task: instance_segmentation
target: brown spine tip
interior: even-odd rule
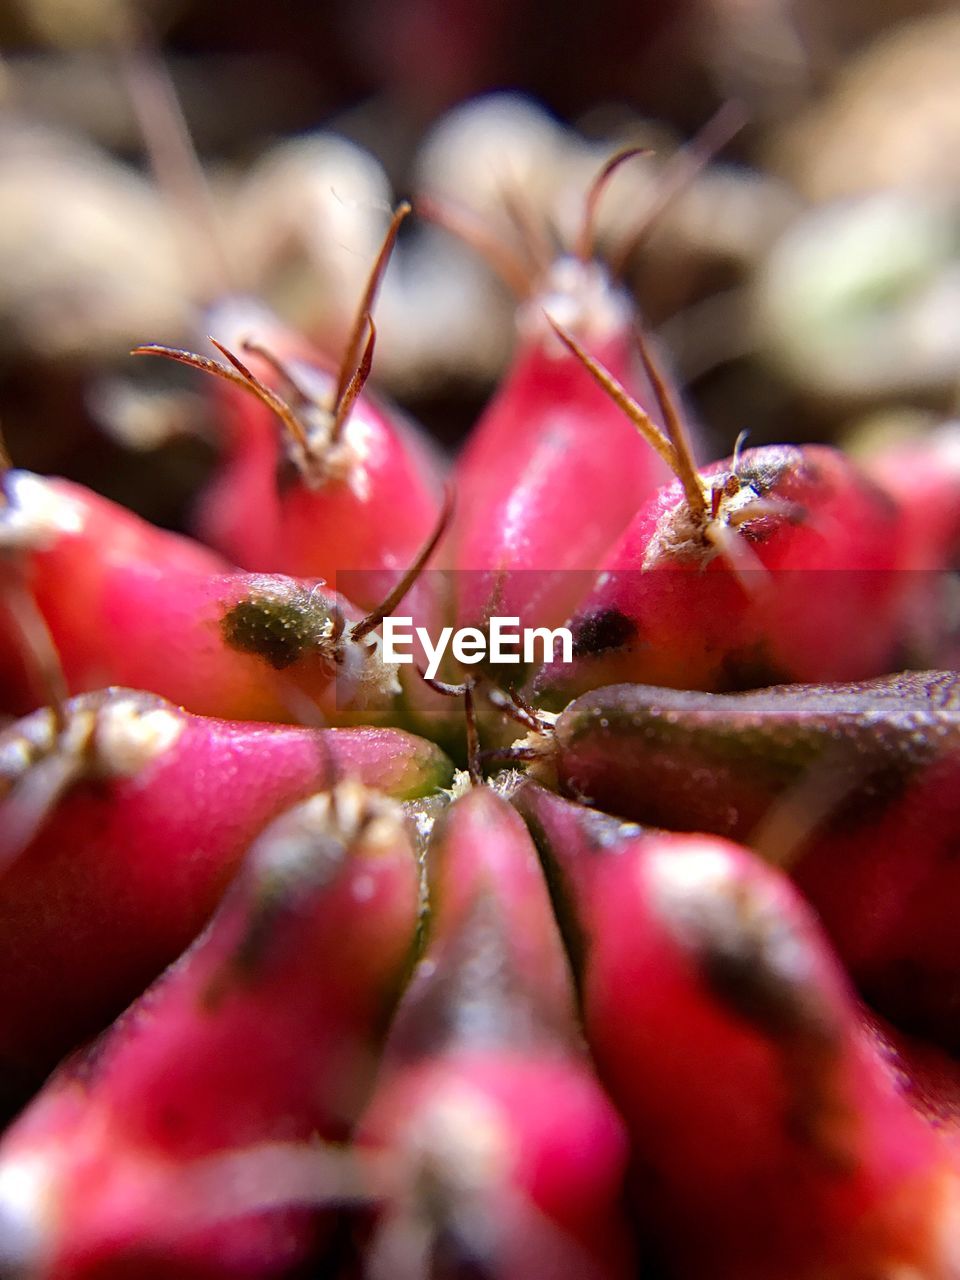
[[[659,180],[659,189],[652,204],[611,263],[611,269],[619,275],[629,259],[647,239],[667,209],[688,190],[694,181],[716,156],[741,130],[747,122],[747,111],[741,102],[731,100],[723,104],[687,144],[676,151],[666,164]]]
[[[365,345],[358,364],[342,393],[338,392],[330,434],[330,447],[336,445],[341,439],[347,420],[369,377],[371,372],[377,334],[372,316],[368,311],[364,317],[368,333]]]
[[[285,400],[259,380],[240,358],[223,344],[210,335],[208,339],[241,376],[250,391],[254,394],[278,416],[292,437],[306,454],[309,450],[309,442],[303,426],[292,409]]]
[[[548,314],[544,312],[545,317],[559,339],[582,364],[598,385],[623,411],[647,442],[658,454],[682,484],[691,513],[698,518],[706,517],[707,500],[702,482],[697,472],[683,432],[678,432],[676,439],[670,440],[654,422],[642,407],[602,363],[587,353],[572,335]],[[659,373],[655,377],[663,385]]]
[[[535,707],[516,688],[512,687],[505,691],[494,687],[489,690],[488,697],[490,702],[506,716],[531,732],[543,732],[553,727],[550,718]]]
[[[370,338],[364,343],[365,334],[372,326],[371,315],[376,298],[395,246],[401,225],[412,210],[411,203],[404,201],[397,206],[369,275],[366,286],[357,306],[353,323],[340,365],[332,411],[337,417],[342,402],[365,359],[370,345]]]
[[[245,353],[255,355],[265,362],[283,383],[286,398],[303,410],[322,410],[323,406],[318,401],[301,383],[288,362],[284,360],[264,344],[254,338],[245,338],[241,344]]]
[[[677,464],[673,469],[683,485],[691,511],[702,516],[707,509],[704,485],[698,473],[683,415],[642,330],[638,328],[636,332],[638,346],[643,364],[654,390],[667,433],[675,453]]]
[[[132,349],[131,354],[163,357],[216,376],[237,386],[260,400],[278,417],[292,438],[306,454],[309,450],[309,442],[303,426],[290,406],[283,398],[262,383],[236,355],[213,337],[209,337],[209,341],[229,362],[232,368],[225,366],[217,361],[186,350],[167,347],[160,344],[145,344]]]
[[[596,218],[600,200],[612,177],[627,161],[639,157],[650,157],[653,153],[652,149],[642,146],[627,146],[615,153],[603,166],[592,182],[586,197],[583,220],[574,247],[575,256],[586,264],[593,258],[595,249]]]
[[[503,282],[519,301],[527,300],[535,291],[534,275],[518,254],[493,235],[485,222],[472,211],[435,196],[423,195],[416,200],[416,211],[419,216],[447,231],[477,253]]]

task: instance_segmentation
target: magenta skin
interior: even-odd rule
[[[33,1081],[70,1047],[102,1028],[189,943],[210,916],[254,836],[282,809],[338,777],[354,776],[400,798],[425,794],[449,782],[452,767],[437,747],[402,731],[370,727],[321,730],[219,721],[192,716],[152,696],[116,690],[76,701],[75,706],[110,706],[128,698],[150,710],[159,709],[177,734],[171,744],[131,776],[81,779],[56,796],[33,839],[0,877],[0,1008],[0,1061],[14,1083]],[[0,753],[16,750],[24,728],[18,724],[0,736]],[[16,789],[0,805],[12,816]]]
[[[351,448],[351,461],[325,478],[309,481],[287,457],[280,425],[269,410],[239,388],[217,382],[216,395],[228,428],[222,469],[198,505],[197,526],[203,537],[247,571],[322,578],[335,587],[338,572],[362,574],[370,597],[354,602],[364,608],[373,607],[410,563],[435,526],[440,512],[445,468],[435,449],[411,422],[386,403],[368,393],[361,393],[345,423],[342,440]],[[287,365],[300,384],[321,406],[333,397],[336,380],[309,345],[280,327],[267,332],[257,329],[257,338]],[[242,352],[245,362],[269,386],[279,388],[276,373],[258,355]]]
[[[501,1280],[544,1280],[562,1273],[603,1280],[635,1274],[621,1202],[628,1150],[623,1127],[595,1077],[580,1043],[571,977],[534,847],[515,812],[488,788],[478,787],[449,806],[427,852],[431,913],[427,947],[396,1013],[372,1102],[360,1125],[358,1141],[394,1170],[391,1191],[377,1209],[370,1249],[387,1250],[392,1229],[427,1219],[434,1234],[427,1256],[436,1247],[465,1262],[471,1255],[485,1273]],[[438,1194],[419,1202],[416,1187],[434,1178]]]
[[[896,557],[899,506],[840,453],[824,446],[768,446],[744,452],[737,463],[745,501],[753,501],[746,483],[757,487],[755,515],[726,530],[747,560],[739,567],[705,541],[665,542],[664,529],[688,508],[679,481],[664,489],[641,510],[605,563],[594,588],[573,619],[575,663],[544,669],[533,683],[534,691],[559,709],[573,695],[601,685],[626,682],[719,691],[793,680],[836,681],[871,678],[895,667],[910,628],[909,579]],[[730,474],[732,461],[705,468],[705,480]]]
[[[959,1044],[956,1012],[960,981],[960,951],[953,907],[960,889],[960,874],[955,853],[960,810],[960,677],[950,671],[906,673],[847,685],[782,685],[746,693],[719,695],[636,685],[610,685],[579,697],[561,713],[552,729],[552,760],[561,790],[609,812],[666,828],[722,835],[754,846],[762,856],[788,872],[817,913],[847,971],[869,1003],[904,1029],[928,1036],[956,1053]]]
[[[499,615],[520,617],[524,625],[556,625],[564,621],[590,583],[586,572],[596,568],[640,506],[670,474],[612,401],[590,381],[576,359],[551,335],[522,340],[512,368],[473,432],[454,470],[459,510],[452,538],[459,577],[458,625],[482,625],[494,606]],[[638,385],[636,343],[628,323],[588,346],[628,385]],[[576,536],[571,536],[570,514],[576,512]]]
[[[627,1149],[622,1122],[601,1090],[590,1066],[578,1057],[492,1048],[454,1049],[384,1076],[360,1128],[359,1141],[396,1163],[399,1179],[415,1177],[421,1162],[462,1160],[465,1166],[486,1156],[489,1166],[471,1192],[451,1193],[451,1215],[472,1213],[484,1226],[484,1274],[500,1280],[549,1280],[563,1274],[589,1280],[627,1280],[637,1274],[621,1206]],[[404,1215],[403,1193],[399,1186],[397,1196],[381,1204],[379,1224]],[[458,1124],[470,1127],[470,1138],[463,1144]],[[370,1249],[378,1250],[375,1227]],[[437,1221],[438,1232],[448,1224]]]
[[[353,835],[303,822],[299,815],[323,797],[280,817],[252,848],[247,865],[204,934],[83,1059],[68,1065],[49,1082],[0,1144],[0,1178],[9,1186],[19,1167],[35,1170],[36,1196],[32,1203],[4,1200],[0,1208],[35,1245],[29,1274],[59,1280],[139,1274],[223,1278],[279,1276],[317,1250],[323,1224],[310,1209],[281,1203],[258,1211],[248,1201],[276,1197],[275,1158],[257,1156],[264,1144],[300,1144],[343,1139],[367,1092],[380,1036],[413,947],[418,901],[417,861],[398,812]],[[238,1157],[247,1171],[236,1181],[206,1173],[204,1160]]]
[[[3,478],[7,505],[0,507],[0,545],[9,547],[9,556],[0,566],[0,585],[20,581],[33,595],[68,671],[93,659],[91,633],[111,625],[104,615],[104,597],[113,601],[128,575],[164,584],[158,590],[175,593],[178,583],[230,572],[231,566],[214,551],[183,536],[161,530],[122,507],[74,482],[14,470]],[[21,715],[48,701],[48,696],[25,654],[22,640],[7,609],[0,611],[0,689],[8,712]],[[99,643],[123,645],[125,638],[111,636]]]
[[[678,1276],[758,1280],[762,1277],[881,1274],[895,1264],[914,1265],[920,1274],[949,1276],[954,1248],[950,1227],[960,1181],[951,1145],[909,1104],[899,1080],[863,1023],[851,990],[809,910],[786,879],[734,844],[712,837],[644,831],[527,786],[517,798],[555,872],[578,929],[586,1032],[603,1080],[623,1117],[647,1176],[637,1190],[636,1213]]]

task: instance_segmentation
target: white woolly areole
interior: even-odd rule
[[[729,908],[743,882],[729,856],[722,849],[705,848],[679,851],[671,849],[659,851],[640,867],[640,874],[657,910],[657,915],[681,944],[691,950],[698,950],[706,937],[715,937],[718,933],[729,934],[732,940],[737,928],[736,913]]]
[[[336,694],[339,705],[358,709],[375,708],[391,698],[400,694],[399,664],[383,661],[383,641],[379,633],[372,632],[358,641],[353,640],[348,630],[344,636],[338,656],[338,670],[336,680]]]
[[[369,501],[371,484],[368,466],[372,450],[372,431],[370,425],[354,410],[347,419],[343,427],[340,441],[335,446],[328,448],[325,459],[326,471],[331,480],[345,480],[359,501]]]
[[[544,313],[583,341],[598,341],[630,326],[632,319],[630,304],[624,292],[614,285],[603,266],[595,261],[584,262],[574,256],[564,256],[555,261],[548,272],[538,293],[518,310],[518,329],[523,338],[544,341],[548,352],[558,358],[569,358],[565,347],[553,332]]]
[[[527,779],[527,774],[518,769],[506,769],[501,771],[489,780],[486,785],[498,795],[504,799],[509,800],[523,785]]]
[[[457,769],[454,773],[450,788],[440,788],[452,801],[458,799],[472,791],[473,784],[468,771]]]
[[[316,842],[321,839],[332,839],[343,845],[349,845],[362,836],[364,847],[370,850],[389,847],[403,830],[405,814],[398,803],[379,793],[370,790],[356,779],[349,778],[338,783],[329,791],[318,793],[290,809],[267,828],[258,845],[262,850],[262,858],[274,870],[294,870],[313,861]]]
[[[355,405],[342,427],[339,440],[333,445],[330,440],[334,422],[334,414],[323,406],[331,402],[335,391],[335,380],[331,374],[300,361],[293,361],[289,369],[298,384],[314,403],[311,407],[297,407],[297,415],[305,430],[308,443],[306,451],[296,440],[287,440],[288,454],[309,488],[320,489],[329,483],[346,483],[360,501],[368,500],[370,492],[370,479],[368,467],[373,451],[373,430]]]
[[[146,709],[134,699],[123,699],[105,704],[97,716],[95,731],[95,748],[98,766],[107,774],[117,776],[132,776],[169,750],[177,741],[184,729],[186,722],[185,717],[172,708],[155,707]]]
[[[52,545],[60,534],[77,534],[84,528],[84,512],[80,504],[56,489],[48,480],[25,471],[13,470],[4,477],[4,486],[8,500],[7,506],[0,506],[0,548],[14,550],[43,550]]]
[[[541,727],[530,731],[513,742],[511,749],[523,752],[528,761],[526,772],[530,778],[550,788],[556,787],[558,780],[556,742],[553,727],[559,716],[555,713],[538,711],[537,715],[541,722]]]
[[[69,711],[62,731],[52,707],[41,708],[19,722],[15,727],[16,736],[8,737],[0,747],[0,775],[8,785],[13,785],[34,766],[57,750],[62,759],[80,761],[88,751],[97,723],[97,709],[89,706],[80,706]]]
[[[708,512],[704,518],[692,512],[685,497],[681,497],[676,506],[667,510],[661,515],[645,552],[642,567],[644,571],[655,568],[661,560],[682,556],[696,555],[704,565],[720,553],[720,548],[710,540],[710,529],[738,528],[749,520],[769,514],[773,508],[750,484],[742,484],[732,493],[722,493],[715,517]],[[714,486],[722,482],[723,476],[711,477],[710,484]]]
[[[0,788],[14,786],[43,760],[59,759],[64,769],[61,783],[78,776],[131,777],[174,746],[186,726],[186,716],[176,708],[131,696],[102,700],[102,694],[83,695],[75,704],[68,704],[63,729],[50,706],[42,708],[17,724],[17,736],[6,739],[0,747]]]
[[[554,728],[559,718],[559,713],[555,713],[537,708],[535,713],[539,726],[513,742],[512,747],[534,752],[539,755],[552,755],[555,748]]]
[[[360,501],[369,500],[371,484],[368,465],[371,456],[372,434],[371,426],[354,410],[343,425],[340,438],[334,445],[329,442],[333,426],[333,415],[326,410],[302,411],[298,414],[306,429],[309,448],[305,449],[295,440],[288,440],[287,451],[307,487],[314,491],[322,489],[327,485],[345,483]]]

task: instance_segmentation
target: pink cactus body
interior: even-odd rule
[[[285,1274],[317,1247],[317,1217],[299,1202],[277,1208],[277,1145],[343,1138],[363,1101],[374,1067],[376,1047],[413,947],[418,901],[417,863],[398,808],[354,783],[342,783],[330,795],[316,796],[277,819],[255,844],[243,873],[201,938],[110,1031],[91,1053],[54,1076],[0,1145],[0,1223],[32,1276],[61,1280],[128,1275],[250,1278]],[[319,1183],[312,1192],[319,1201],[329,1189]]]
[[[956,1008],[960,997],[960,946],[954,917],[960,881],[954,852],[960,819],[960,726],[956,673],[912,673],[849,685],[787,685],[745,694],[713,695],[635,686],[610,686],[581,697],[564,710],[554,727],[555,763],[560,784],[567,791],[624,816],[678,830],[708,832],[751,843],[766,858],[789,871],[818,914],[857,984],[886,1015],[957,1050]]]
[[[619,537],[640,505],[670,476],[665,466],[637,435],[617,406],[592,384],[551,331],[542,312],[565,314],[588,348],[649,404],[653,397],[636,353],[634,305],[623,292],[613,286],[598,263],[560,258],[542,288],[520,311],[521,339],[512,368],[470,438],[455,471],[459,507],[453,537],[459,580],[458,617],[461,625],[483,625],[491,613],[522,618],[524,625],[555,625],[565,620],[589,585],[589,574]],[[574,513],[576,534],[572,537],[570,520]]]
[[[215,336],[264,385],[291,402],[285,406],[285,422],[295,422],[297,438],[274,423],[264,403],[235,384],[218,388],[222,414],[229,425],[225,465],[200,503],[197,520],[201,535],[247,570],[320,577],[335,585],[338,571],[362,572],[370,597],[354,602],[371,609],[411,562],[437,522],[442,500],[443,468],[438,454],[408,419],[367,393],[360,394],[334,436],[333,402],[338,388],[338,377],[307,343],[263,311],[212,318]],[[178,356],[196,364],[196,357],[148,346],[141,352]],[[296,384],[296,396],[287,388],[288,381]]]
[[[161,530],[81,485],[12,470],[3,479],[7,503],[0,510],[0,545],[11,557],[7,565],[0,564],[0,586],[15,572],[31,591],[48,623],[67,673],[83,668],[96,658],[90,651],[92,634],[109,625],[102,611],[115,600],[114,584],[128,575],[151,577],[175,593],[178,582],[227,572],[230,567],[215,552],[182,536]],[[25,713],[46,701],[46,691],[36,687],[10,620],[0,614],[4,634],[0,642],[0,687],[10,690],[8,709],[15,714]],[[109,636],[102,643],[123,645],[123,637]]]
[[[221,459],[218,469],[196,502],[191,526],[203,541],[216,548],[233,563],[253,571],[275,567],[279,530],[279,508],[278,471],[281,455],[278,423],[270,410],[232,387],[217,386],[214,413],[220,433]]]
[[[60,653],[69,690],[78,694],[114,684],[153,691],[199,715],[282,722],[315,718],[331,723],[380,721],[400,691],[395,670],[384,665],[374,636],[354,643],[349,629],[362,615],[320,582],[274,575],[232,574],[173,576],[148,564],[106,564],[81,618],[63,615],[59,606],[64,591],[51,589],[57,578],[37,582],[36,599]]]
[[[13,560],[0,573],[28,588],[45,623],[70,693],[90,692],[114,684],[153,691],[198,714],[230,719],[367,723],[400,718],[397,670],[381,662],[379,640],[373,633],[354,640],[351,625],[361,620],[361,612],[319,580],[232,571],[209,549],[153,526],[79,486],[16,472],[7,477],[11,503],[0,515],[0,546],[6,545]],[[12,617],[5,612],[0,589],[0,694],[13,714],[21,714],[48,700]],[[356,594],[371,596],[378,587],[393,587],[402,574],[344,574]],[[415,583],[409,606],[428,616],[438,575],[429,575],[429,584]]]
[[[232,719],[285,721],[307,719],[312,708],[326,722],[341,723],[353,716],[369,722],[382,718],[398,688],[395,674],[383,668],[371,637],[365,647],[351,645],[348,628],[360,613],[317,582],[274,575],[229,574],[169,582],[150,571],[127,575],[119,582],[104,581],[99,628],[91,628],[89,665],[83,673],[67,670],[72,689],[95,689],[111,683],[153,690],[197,714]],[[109,651],[97,654],[96,643],[103,636],[111,641]]]
[[[189,943],[208,918],[252,839],[279,810],[338,776],[355,776],[401,798],[428,793],[451,780],[452,767],[436,746],[398,730],[370,728],[318,730],[220,721],[192,716],[151,695],[115,690],[70,702],[65,731],[56,737],[50,711],[37,713],[0,734],[0,751],[6,795],[1,804],[4,846],[20,831],[20,845],[0,861],[0,1060],[14,1091],[52,1065],[60,1054],[100,1028]]]
[[[392,1165],[390,1191],[379,1210],[369,1250],[385,1273],[412,1280],[439,1265],[453,1274],[481,1273],[503,1280],[536,1280],[571,1274],[586,1280],[633,1275],[619,1204],[627,1152],[622,1126],[596,1081],[579,1045],[570,976],[533,846],[514,812],[488,789],[478,789],[454,802],[441,820],[428,854],[431,914],[428,946],[399,1007],[373,1101],[360,1127],[360,1141]]]
[[[731,843],[711,837],[646,832],[527,787],[518,801],[552,862],[580,933],[585,1026],[603,1078],[628,1125],[638,1158],[637,1211],[676,1276],[757,1280],[880,1275],[904,1268],[946,1280],[958,1266],[955,1229],[960,1180],[949,1146],[908,1104],[874,1039],[863,1030],[856,1005],[809,912],[785,879]]]
[[[678,483],[665,489],[640,512],[606,563],[593,591],[573,620],[575,663],[546,669],[535,679],[534,690],[557,706],[586,689],[623,681],[712,690],[748,688],[784,680],[848,680],[876,676],[896,665],[907,629],[896,545],[900,514],[896,503],[837,452],[824,446],[772,446],[745,451],[738,460],[706,467],[703,478],[719,480],[718,513],[701,526],[691,516],[683,487]]]
[[[368,1256],[383,1259],[397,1280],[413,1280],[424,1273],[403,1247],[416,1242],[417,1221],[432,1207],[417,1201],[416,1179],[438,1184],[428,1239],[421,1244],[425,1255],[450,1268],[449,1274],[468,1275],[474,1266],[498,1280],[541,1280],[570,1274],[586,1280],[633,1276],[625,1226],[617,1211],[627,1153],[622,1126],[586,1064],[540,1052],[486,1049],[452,1051],[400,1069],[382,1082],[362,1125],[361,1141],[388,1155],[409,1179],[384,1203]]]
[[[897,548],[903,565],[908,569],[935,570],[957,566],[960,559],[960,423],[949,422],[922,438],[887,447],[863,458],[862,467],[881,487],[896,498],[902,510],[902,528]]]
[[[900,503],[902,526],[896,549],[907,580],[911,623],[910,644],[918,665],[957,668],[960,664],[960,638],[955,619],[955,572],[960,566],[960,423],[950,422],[921,439],[890,447],[863,459],[864,470]]]
[[[572,995],[570,966],[560,942],[536,849],[516,812],[491,789],[478,786],[460,798],[443,813],[433,833],[431,849],[426,860],[430,897],[430,942],[438,948],[450,944],[479,900],[492,895],[504,920],[505,962],[532,992],[543,1009],[549,1009],[558,1027],[570,1020]]]

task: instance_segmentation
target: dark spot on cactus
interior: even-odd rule
[[[620,648],[635,638],[638,630],[635,622],[617,610],[607,609],[580,618],[574,623],[573,652],[575,657],[595,655],[610,650]]]
[[[861,986],[866,1000],[883,1009],[885,1015],[893,1020],[899,1030],[919,1037],[933,1040],[955,1057],[960,1051],[960,980],[954,967],[947,963],[923,962],[907,955],[896,955],[879,966]]]
[[[231,989],[242,984],[255,982],[296,935],[296,921],[303,916],[303,904],[333,881],[342,868],[348,850],[344,841],[334,835],[314,830],[309,823],[301,824],[299,806],[278,819],[262,837],[261,850],[268,850],[275,840],[284,854],[278,865],[260,867],[247,919],[234,948],[211,978],[200,999],[205,1012],[214,1011]],[[259,848],[255,844],[250,856],[253,863],[257,861]]]
[[[443,963],[429,973],[415,973],[406,993],[402,1016],[395,1022],[391,1034],[391,1050],[398,1062],[415,1061],[453,1046],[461,1048],[536,1048],[559,1041],[568,1041],[574,1034],[572,1025],[559,1026],[548,1016],[538,995],[517,971],[512,958],[508,923],[494,892],[479,892],[455,934],[443,946]]]
[[[284,452],[277,464],[275,474],[275,481],[278,494],[283,497],[298,484],[302,482],[302,474],[293,459]]]
[[[829,818],[830,833],[844,834],[856,831],[861,826],[872,825],[882,820],[890,809],[907,796],[916,779],[918,768],[917,762],[907,757],[885,761],[861,780],[836,806]]]
[[[722,675],[717,683],[716,691],[721,693],[754,690],[773,685],[788,682],[789,676],[777,667],[764,644],[759,643],[748,648],[730,651],[724,655],[721,665]],[[745,536],[748,526],[744,526],[741,532]],[[754,542],[764,538],[752,538]]]
[[[783,523],[783,517],[769,514],[754,518],[741,524],[738,529],[739,537],[744,541],[754,546],[764,544],[772,538]],[[795,514],[792,510],[789,517],[791,522],[798,522]]]
[[[775,902],[765,903],[746,885],[740,885],[714,899],[705,911],[695,956],[706,987],[728,1010],[772,1044],[778,1056],[785,1090],[784,1128],[791,1140],[811,1151],[832,1171],[847,1174],[857,1161],[853,1115],[837,1074],[843,1059],[842,1019],[815,977],[796,973],[795,953],[809,944],[785,921]]]
[[[787,475],[801,475],[808,483],[816,483],[819,476],[819,469],[797,448],[790,445],[776,448],[772,447],[748,451],[742,455],[737,472],[738,477],[743,485],[749,485],[760,498],[768,496]]]
[[[778,933],[768,920],[750,921],[748,908],[738,911],[736,903],[731,903],[737,913],[737,921],[731,929],[713,930],[703,941],[698,954],[699,968],[710,991],[732,1011],[768,1038],[777,1041],[792,1041],[800,1038],[821,1043],[833,1041],[838,1033],[834,1019],[813,987],[787,973],[777,959]]]
[[[310,592],[299,588],[286,597],[252,595],[231,607],[222,617],[221,628],[225,642],[233,649],[263,657],[274,669],[282,670],[297,662],[307,650],[315,647],[324,636],[329,614],[324,602],[313,597]]]
[[[814,1153],[827,1171],[842,1177],[850,1177],[860,1165],[859,1118],[839,1075],[839,1057],[834,1046],[823,1045],[805,1046],[787,1056],[784,1073],[788,1098],[783,1120],[786,1133],[794,1143]]]

